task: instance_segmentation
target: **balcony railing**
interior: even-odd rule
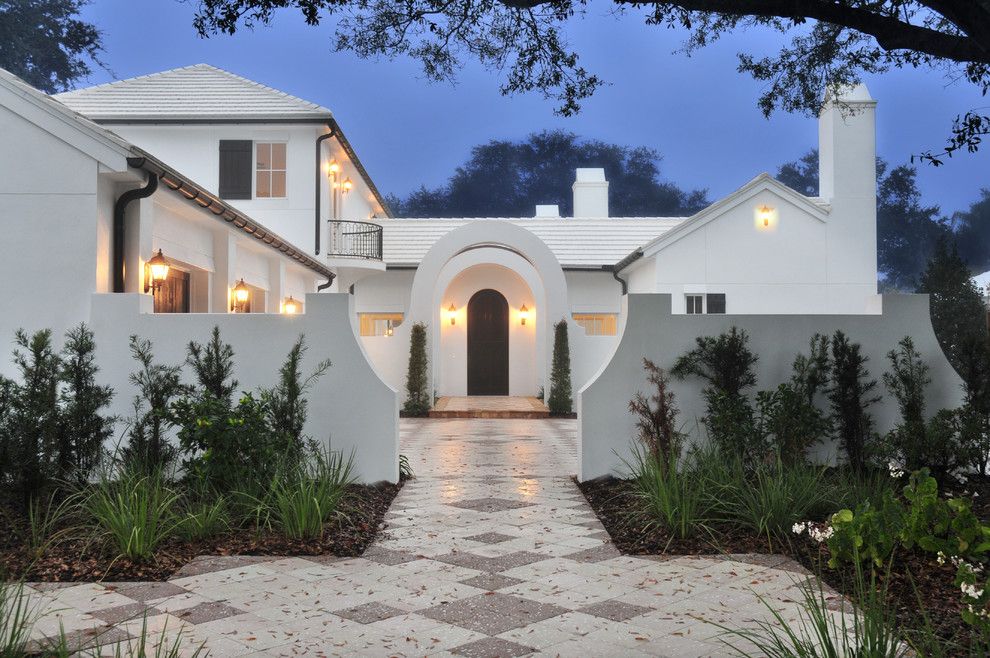
[[[332,258],[350,258],[382,261],[382,227],[376,223],[353,221],[336,221],[330,220],[328,224],[328,256]]]

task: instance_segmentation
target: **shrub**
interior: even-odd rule
[[[411,329],[409,358],[406,385],[406,399],[402,410],[409,416],[424,416],[428,414],[432,402],[428,393],[428,360],[426,348],[426,325],[422,323],[415,323]]]
[[[270,490],[268,503],[270,516],[278,529],[291,539],[300,540],[310,540],[319,539],[327,522],[339,512],[339,504],[352,480],[353,457],[345,461],[340,454],[328,451],[315,453],[312,459],[296,467],[286,468],[274,481]]]
[[[305,445],[303,432],[308,412],[308,401],[305,396],[310,387],[329,370],[332,364],[329,359],[320,361],[309,376],[304,378],[301,372],[301,361],[307,350],[304,336],[300,336],[289,352],[284,363],[279,372],[279,380],[276,386],[262,391],[261,397],[267,411],[269,424],[274,432],[285,439],[288,449],[300,454]]]
[[[227,530],[229,526],[229,514],[226,499],[222,496],[217,496],[210,500],[205,498],[194,502],[189,503],[177,527],[178,534],[184,539],[196,541],[212,538]]]
[[[152,558],[156,549],[173,533],[181,522],[173,511],[179,497],[166,483],[161,471],[148,473],[143,470],[127,468],[105,475],[84,500],[83,508],[90,518],[96,534],[107,539],[119,555],[139,562]]]
[[[659,467],[663,468],[673,460],[678,460],[684,435],[675,427],[678,410],[675,404],[673,392],[669,390],[669,379],[665,372],[649,359],[644,358],[643,362],[647,375],[647,380],[656,390],[648,397],[638,391],[629,404],[629,409],[637,418],[638,439]]]
[[[68,331],[60,363],[60,377],[64,385],[60,395],[60,408],[56,458],[58,478],[73,479],[78,483],[86,482],[101,460],[104,444],[111,437],[116,418],[100,414],[109,405],[114,393],[112,387],[97,385],[96,379],[99,369],[95,362],[95,344],[92,331],[82,324]]]
[[[139,393],[134,399],[134,418],[128,434],[129,442],[123,453],[126,461],[149,474],[165,469],[174,459],[177,450],[168,442],[167,432],[174,422],[169,408],[173,400],[188,391],[180,379],[180,367],[155,363],[150,341],[130,336],[130,350],[140,369],[130,375],[130,380],[138,389]]]
[[[849,463],[855,471],[861,471],[875,452],[877,440],[872,428],[872,419],[866,410],[880,398],[872,394],[878,382],[868,379],[868,372],[865,365],[869,358],[861,354],[861,346],[857,343],[852,343],[842,331],[836,331],[831,340],[832,357],[831,382],[827,393],[831,408],[834,435],[845,452]]]
[[[221,341],[219,327],[214,325],[210,341],[204,346],[192,341],[188,344],[186,363],[192,368],[201,389],[201,395],[208,395],[230,405],[232,397],[238,386],[238,381],[232,378],[234,367],[233,359],[234,353],[232,346]]]
[[[669,533],[672,538],[687,539],[708,528],[707,519],[711,498],[707,489],[709,481],[695,470],[692,458],[681,465],[676,457],[665,458],[637,444],[633,449],[632,462],[627,465],[631,471],[635,494],[641,502],[644,512],[650,520],[647,524],[657,524]]]
[[[549,411],[553,414],[568,414],[572,412],[572,396],[571,373],[567,322],[563,319],[554,325],[554,341],[549,398],[547,403]]]

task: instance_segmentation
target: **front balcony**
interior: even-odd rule
[[[382,226],[376,223],[360,221],[330,220],[327,223],[327,264],[338,270],[338,275],[345,274],[345,278],[354,280],[358,272],[367,273],[384,270]]]

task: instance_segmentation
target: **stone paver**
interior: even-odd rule
[[[797,619],[802,595],[798,585],[810,575],[796,563],[774,556],[673,557],[667,558],[622,556],[609,542],[608,536],[570,477],[576,470],[575,420],[429,419],[402,422],[402,452],[407,455],[417,476],[401,490],[387,516],[387,529],[362,558],[204,556],[188,564],[168,583],[83,584],[57,587],[38,583],[30,589],[42,615],[33,638],[57,635],[60,624],[79,644],[92,644],[97,633],[107,644],[138,635],[145,623],[153,640],[182,630],[182,644],[187,655],[204,642],[214,656],[280,655],[443,656],[729,656],[716,624],[748,628],[769,616],[757,595],[767,596],[787,619]]]

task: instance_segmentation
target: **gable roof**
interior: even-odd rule
[[[332,118],[331,110],[207,64],[197,64],[57,94],[55,98],[72,109],[98,122],[160,121],[165,120],[293,121],[324,122]]]
[[[510,222],[532,232],[549,247],[562,267],[573,269],[599,269],[604,266],[610,266],[634,249],[676,227],[684,218],[551,218],[483,218],[489,220]],[[417,267],[432,246],[444,235],[454,229],[482,218],[436,219],[404,219],[383,220],[383,256],[387,265],[393,267]]]
[[[701,228],[733,208],[763,192],[769,191],[806,210],[808,214],[820,221],[825,222],[830,210],[830,205],[817,198],[808,197],[785,185],[766,173],[762,173],[732,193],[710,205],[688,218],[679,225],[643,246],[640,251],[646,256],[650,256],[672,243]]]

